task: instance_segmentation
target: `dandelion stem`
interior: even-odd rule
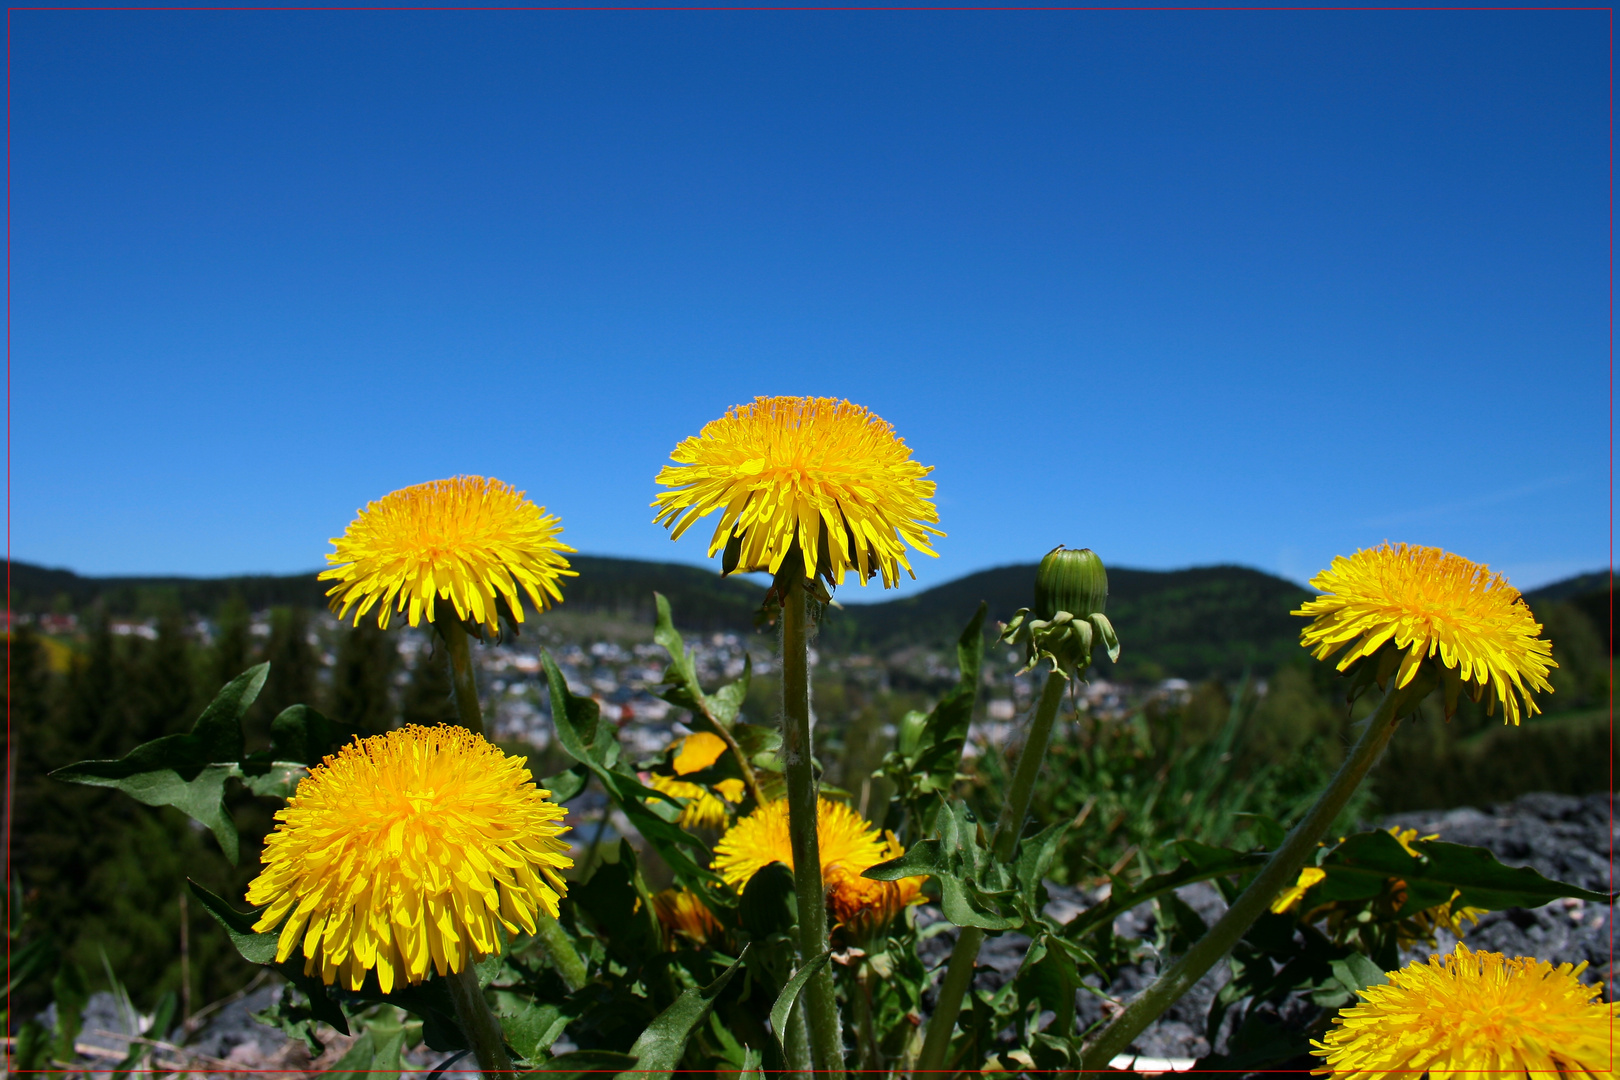
[[[450,660],[452,680],[452,696],[462,726],[479,735],[485,734],[477,692],[476,677],[472,665],[467,633],[453,612],[442,615],[434,624],[446,644]]]
[[[991,843],[992,854],[1002,862],[1010,861],[1018,841],[1068,680],[1058,670],[1049,673],[1025,740],[1010,789],[1004,802]],[[952,953],[914,1074],[921,1076],[942,1071],[951,1036],[963,999],[970,986],[977,956],[986,932],[976,927],[961,927]]]
[[[1216,923],[1188,952],[1178,959],[1085,1045],[1082,1068],[1097,1074],[1140,1033],[1199,980],[1214,963],[1225,956],[1282,889],[1295,882],[1298,872],[1386,747],[1402,715],[1410,712],[1433,687],[1432,679],[1425,674],[1405,688],[1390,687],[1339,770],[1307,815],[1293,828],[1259,873]]]
[[[783,759],[789,808],[789,827],[798,913],[800,964],[808,964],[826,949],[828,938],[825,891],[822,878],[818,834],[818,794],[813,768],[809,721],[810,693],[808,654],[808,616],[802,566],[782,575],[789,579],[782,611]],[[830,967],[823,967],[803,990],[812,1061],[817,1076],[831,1080],[842,1080],[844,1068],[841,1025]]]
[[[435,621],[434,625],[444,640],[449,654],[452,679],[452,695],[462,726],[482,736],[484,730],[466,630],[453,614]],[[537,911],[534,916],[536,924],[535,938],[545,950],[553,966],[571,991],[578,990],[588,981],[587,967],[558,921],[542,911]]]
[[[481,1071],[488,1078],[513,1075],[515,1070],[506,1052],[502,1031],[479,985],[475,967],[470,961],[459,971],[448,976],[445,981],[455,1006],[459,1023],[468,1039]]]

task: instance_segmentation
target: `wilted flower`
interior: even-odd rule
[[[1333,1026],[1312,1053],[1325,1059],[1326,1067],[1313,1071],[1336,1078],[1420,1077],[1426,1071],[1435,1080],[1460,1076],[1608,1075],[1612,1024],[1620,1005],[1596,1002],[1600,989],[1578,981],[1587,963],[1554,965],[1534,958],[1508,958],[1499,953],[1473,952],[1459,943],[1454,953],[1390,973],[1388,983],[1360,990],[1361,1002],[1338,1013]]]
[[[325,557],[333,566],[318,577],[338,582],[327,592],[341,619],[358,603],[354,623],[378,605],[378,626],[386,628],[394,611],[407,611],[410,625],[436,620],[436,599],[449,599],[457,616],[497,631],[498,597],[505,600],[514,620],[525,621],[518,586],[540,611],[562,599],[557,579],[575,575],[563,554],[575,550],[555,539],[561,531],[558,521],[508,484],[476,476],[464,476],[406,487],[367,504]]]
[[[1337,665],[1341,672],[1390,642],[1404,654],[1396,674],[1396,687],[1408,686],[1424,661],[1438,656],[1437,674],[1448,681],[1448,713],[1462,684],[1476,701],[1488,692],[1487,713],[1501,700],[1506,720],[1519,724],[1521,699],[1528,714],[1539,712],[1530,691],[1550,692],[1551,646],[1517,590],[1487,568],[1437,548],[1387,544],[1333,560],[1332,566],[1312,579],[1310,584],[1324,594],[1292,613],[1314,618],[1300,640],[1317,659],[1326,659],[1347,645],[1351,646]]]
[[[534,933],[536,912],[555,916],[566,885],[557,871],[574,865],[563,840],[565,812],[534,784],[525,759],[512,757],[465,728],[411,726],[351,743],[313,769],[276,817],[277,825],[264,843],[263,870],[248,888],[248,902],[267,906],[253,929],[266,932],[281,928],[276,960],[285,961],[301,943],[306,972],[357,991],[373,967],[385,994],[397,983],[420,983],[432,969],[443,975],[501,949],[500,931]]]
[[[836,585],[853,568],[863,583],[880,573],[885,587],[896,585],[901,566],[910,573],[906,545],[932,556],[929,536],[943,536],[932,500],[935,484],[923,478],[932,470],[911,460],[911,451],[887,423],[861,406],[831,398],[759,397],[751,404],[737,406],[677,445],[655,482],[673,489],[657,495],[655,522],[669,527],[677,540],[698,518],[723,510],[708,548],[711,556],[725,548],[725,571],[776,571],[796,548],[802,555],[807,580],[820,574]]]

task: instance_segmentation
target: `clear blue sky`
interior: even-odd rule
[[[18,12],[11,15],[12,549],[14,557],[94,574],[290,572],[313,568],[360,505],[399,486],[463,472],[500,476],[562,516],[568,540],[584,552],[701,562],[706,529],[673,544],[651,521],[652,478],[675,443],[733,404],[763,393],[849,396],[891,421],[935,474],[945,538],[903,592],[1065,544],[1093,546],[1113,565],[1161,568],[1234,561],[1303,580],[1338,554],[1388,539],[1440,545],[1502,570],[1525,588],[1609,562],[1609,15],[1604,13],[435,14]]]

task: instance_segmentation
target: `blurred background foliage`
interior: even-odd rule
[[[147,739],[186,728],[224,682],[256,661],[271,661],[269,681],[246,721],[249,747],[264,745],[273,716],[300,701],[369,731],[454,720],[443,650],[402,650],[400,631],[333,626],[313,575],[227,579],[95,579],[18,564],[13,567],[13,611],[21,615],[10,638],[12,873],[27,916],[25,936],[41,937],[92,974],[107,961],[144,1009],[180,984],[180,897],[173,884],[190,875],[220,895],[239,898],[256,869],[274,805],[238,790],[231,807],[244,834],[241,863],[228,869],[211,839],[174,810],[140,806],[114,792],[51,782],[47,771],[83,758],[117,757]],[[1295,584],[1244,567],[1212,567],[1170,573],[1112,570],[1109,613],[1127,645],[1118,665],[1099,663],[1087,694],[1066,706],[1034,804],[1045,824],[1067,819],[1077,824],[1054,878],[1097,883],[1110,871],[1133,878],[1163,867],[1165,843],[1178,837],[1232,844],[1264,815],[1283,822],[1300,811],[1336,767],[1370,701],[1347,706],[1331,666],[1312,661],[1296,644],[1302,620],[1287,614],[1310,595]],[[1468,701],[1448,723],[1432,702],[1399,736],[1341,827],[1395,811],[1490,804],[1531,790],[1588,794],[1611,784],[1609,595],[1607,575],[1587,575],[1528,594],[1560,663],[1541,714],[1514,733]],[[1000,619],[1027,603],[1033,566],[990,570],[902,599],[829,611],[816,646],[817,747],[827,775],[870,818],[890,795],[873,775],[906,711],[929,708],[956,676],[948,646],[981,598]],[[688,566],[580,557],[565,607],[540,618],[547,644],[613,641],[629,649],[651,638],[653,588],[668,594],[690,631],[737,633],[760,667],[743,710],[757,720],[774,721],[773,633],[752,628],[762,587]],[[1034,677],[1015,678],[1013,657],[990,648],[975,734],[958,789],[990,821],[1017,745],[1004,741],[1027,707]],[[193,1002],[207,1003],[239,988],[254,974],[207,917],[190,911],[188,940]],[[47,1004],[48,986],[21,986],[13,1015],[25,1016]],[[555,751],[518,744],[538,777],[562,767]],[[528,626],[519,642],[532,652],[537,644]]]

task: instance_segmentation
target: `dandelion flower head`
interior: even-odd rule
[[[716,510],[722,511],[709,545],[710,556],[732,544],[737,550],[736,570],[776,572],[795,548],[802,553],[806,579],[821,573],[836,585],[853,568],[863,584],[879,573],[886,588],[896,585],[901,567],[911,574],[906,545],[933,557],[930,536],[943,536],[933,498],[936,484],[923,478],[932,470],[911,459],[911,451],[886,422],[861,406],[831,398],[759,397],[751,404],[736,406],[678,445],[655,481],[671,489],[657,495],[655,522],[669,527],[677,540],[696,520]]]
[[[507,483],[474,475],[409,486],[368,504],[333,543],[335,550],[325,556],[333,566],[318,577],[336,582],[327,594],[343,619],[356,604],[355,623],[377,605],[379,627],[386,628],[394,611],[407,612],[410,626],[436,619],[436,599],[448,599],[459,618],[469,618],[496,632],[498,597],[505,599],[514,619],[524,621],[519,586],[540,611],[563,599],[557,583],[561,576],[576,576],[563,555],[575,550],[559,541],[560,522]]]
[[[681,938],[693,946],[702,947],[721,936],[722,928],[710,910],[694,892],[682,888],[670,888],[653,895],[653,905],[656,916],[670,938],[671,947],[677,946]]]
[[[657,791],[687,801],[678,819],[678,824],[685,828],[706,828],[721,829],[725,827],[729,819],[726,801],[701,785],[658,774],[650,774],[647,779],[648,786]]]
[[[886,922],[897,910],[920,899],[921,876],[897,882],[881,882],[861,877],[867,868],[905,853],[892,834],[881,833],[848,805],[821,798],[818,804],[817,834],[823,881],[836,922]],[[787,800],[777,800],[760,807],[736,823],[716,844],[713,868],[730,886],[741,892],[753,875],[776,861],[793,868]]]
[[[714,764],[726,751],[726,744],[718,735],[707,731],[699,731],[687,736],[674,746],[676,751],[671,763],[674,770],[678,775],[686,775],[703,770]]]
[[[1293,613],[1313,618],[1300,641],[1319,660],[1350,646],[1338,665],[1341,671],[1390,642],[1405,653],[1396,676],[1396,687],[1409,685],[1422,662],[1435,656],[1478,696],[1489,693],[1488,712],[1500,701],[1507,721],[1520,723],[1520,698],[1528,714],[1539,712],[1530,692],[1550,692],[1551,647],[1518,591],[1490,569],[1434,547],[1387,544],[1336,559],[1310,582],[1322,594]]]
[[[480,736],[459,727],[409,727],[351,743],[313,769],[277,816],[261,857],[265,867],[248,888],[248,902],[266,906],[254,928],[261,933],[279,929],[278,962],[301,948],[306,972],[357,991],[373,967],[385,994],[395,985],[420,983],[431,969],[442,975],[501,949],[500,931],[534,933],[537,911],[556,917],[566,886],[558,871],[573,865],[563,834],[565,812],[534,784],[525,759],[508,756]]]
[[[1429,1076],[1437,1080],[1456,1077],[1545,1075],[1584,1076],[1609,1075],[1611,1025],[1620,1007],[1595,1001],[1600,987],[1581,984],[1577,976],[1587,965],[1553,964],[1532,958],[1508,958],[1499,953],[1473,952],[1460,943],[1454,953],[1390,973],[1388,983],[1360,990],[1361,1002],[1339,1012],[1322,1042],[1313,1042],[1315,1055],[1325,1059],[1325,1067],[1313,1071],[1339,1080]]]

